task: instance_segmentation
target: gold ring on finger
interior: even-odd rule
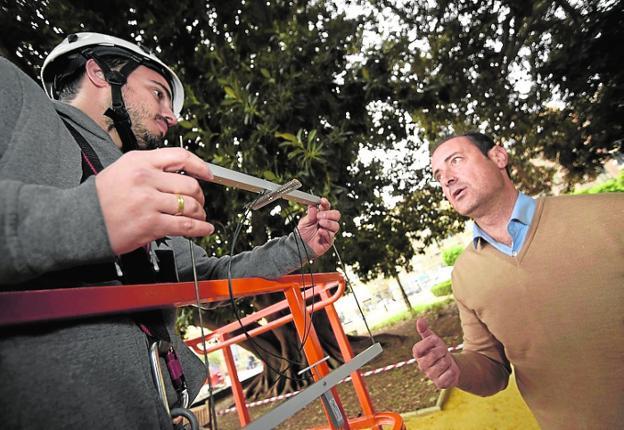
[[[178,194],[176,194],[177,204],[177,211],[174,215],[179,216],[183,214],[185,205],[184,197],[182,195]]]

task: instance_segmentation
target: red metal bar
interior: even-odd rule
[[[207,340],[216,337],[220,334],[231,333],[243,327],[260,320],[288,307],[288,300],[283,300],[277,303],[243,318],[241,318],[241,322],[235,321],[218,329],[205,336]],[[307,306],[309,312],[318,311],[335,302],[341,297],[344,291],[345,287],[344,283],[338,282],[333,282],[320,285],[315,285],[313,293],[311,292],[312,288],[305,289],[306,299],[325,291],[323,298],[324,299]],[[284,325],[293,319],[292,313],[271,321],[271,323],[247,331],[247,335],[253,337],[271,330],[277,327]],[[219,344],[212,344],[207,347],[207,352],[211,352],[228,345],[235,344],[247,338],[244,333],[229,338],[223,345]],[[201,355],[203,344],[201,336],[184,341],[192,349],[197,353]],[[338,287],[332,295],[327,294],[327,290],[336,286]]]
[[[343,356],[343,360],[346,362],[352,359],[354,355],[351,347],[343,328],[338,315],[332,303],[325,309],[341,352]],[[375,416],[375,411],[368,390],[360,371],[358,370],[351,374],[352,382],[361,407],[365,416]],[[321,296],[325,298],[326,291],[321,292]],[[379,430],[381,428],[375,427]]]
[[[307,318],[303,316],[307,313],[303,299],[298,290],[293,287],[289,287],[284,293],[289,304],[295,326],[301,340],[306,339],[302,346],[309,364],[316,364],[312,369],[312,374],[315,381],[319,380],[330,373],[330,369],[326,361],[320,361],[324,358],[322,349],[313,324],[306,325],[306,320],[312,317],[308,313]],[[347,415],[340,400],[336,387],[332,387],[330,390],[342,415],[345,419],[344,430],[350,430]],[[334,429],[333,425],[328,412],[323,403],[323,408],[331,428]]]
[[[245,426],[251,422],[251,420],[248,409],[246,405],[246,399],[238,375],[236,367],[230,346],[225,346],[223,349],[223,353],[231,384],[232,393],[238,414],[241,426]],[[221,340],[225,341],[226,336],[222,334]]]
[[[52,320],[92,316],[116,313],[127,313],[158,308],[177,307],[195,304],[195,291],[193,282],[182,282],[180,283],[126,285],[70,288],[41,290],[0,292],[0,326]],[[269,280],[258,278],[241,278],[232,280],[233,296],[239,297],[284,291],[285,286],[293,285],[310,284],[312,278],[306,274],[303,281],[301,275],[289,275],[275,280]],[[223,301],[230,298],[227,280],[199,281],[200,298],[203,303]],[[314,281],[319,283],[337,280],[335,273],[314,274]]]
[[[147,284],[124,286],[102,286],[47,290],[0,292],[0,327],[34,322],[119,313],[127,313],[157,308],[174,307],[195,304],[195,287],[191,282],[168,284]],[[293,321],[300,337],[307,336],[303,349],[309,363],[318,363],[312,373],[316,381],[330,372],[327,362],[319,362],[324,355],[314,328],[309,322],[313,312],[325,308],[343,357],[347,361],[352,358],[353,354],[333,304],[344,292],[345,282],[341,275],[336,273],[311,275],[289,275],[273,281],[257,278],[232,279],[232,297],[238,297],[277,292],[284,292],[285,300],[255,314],[241,319],[244,325],[250,324],[289,306],[292,315],[278,318],[261,327],[249,331],[249,335],[256,335]],[[232,384],[232,389],[242,425],[248,425],[250,419],[230,348],[232,344],[245,339],[246,335],[230,336],[231,332],[241,327],[237,321],[212,333],[209,337],[218,337],[220,344],[209,347],[209,351],[222,349]],[[393,430],[405,429],[400,415],[393,413],[375,413],[366,388],[359,371],[352,373],[353,382],[364,416],[348,420],[346,428],[358,429],[376,427],[383,424],[391,424]],[[201,303],[229,300],[228,280],[199,281],[199,294]],[[320,295],[323,300],[306,307],[304,298]],[[334,387],[333,393],[343,414],[347,418]],[[306,285],[311,285],[313,280],[316,287],[301,291]],[[337,284],[339,289],[333,294],[328,291]],[[201,353],[196,340],[193,340],[195,348]]]

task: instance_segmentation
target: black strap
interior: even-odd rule
[[[106,81],[110,84],[111,88],[112,107],[108,108],[104,114],[113,120],[114,125],[120,137],[122,144],[122,151],[125,152],[138,149],[137,141],[132,128],[132,123],[124,102],[122,95],[122,87],[126,84],[128,75],[142,63],[141,59],[132,57],[128,59],[127,63],[119,70],[113,70],[99,56],[92,52],[87,52],[83,55],[89,55],[98,65],[102,69]]]
[[[54,273],[53,277],[59,285],[75,284],[79,281],[103,282],[114,280],[118,280],[125,284],[138,284],[162,282],[177,282],[177,272],[175,268],[175,258],[172,250],[154,249],[153,252],[159,267],[159,272],[153,271],[153,263],[150,258],[150,253],[145,248],[139,248],[131,252],[120,256],[119,263],[123,268],[123,277],[118,277],[113,263],[105,263],[88,265]],[[81,179],[81,183],[91,176],[103,170],[103,166],[94,149],[69,121],[62,117],[61,118],[82,151],[82,165],[83,175]]]
[[[81,179],[81,183],[85,181],[88,177],[101,171],[103,167],[95,151],[87,141],[68,121],[61,117],[66,127],[70,132],[81,149],[83,154],[82,163],[82,167],[83,175]]]

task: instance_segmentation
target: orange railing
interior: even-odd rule
[[[75,318],[115,313],[127,313],[158,308],[186,306],[195,303],[195,288],[192,282],[180,283],[90,287],[48,290],[0,292],[0,327],[51,320]],[[291,275],[275,280],[249,278],[232,280],[233,297],[239,297],[270,293],[283,293],[285,299],[240,320],[245,327],[289,307],[291,313],[247,331],[249,336],[255,336],[290,322],[294,324],[300,339],[305,339],[303,349],[308,363],[319,363],[312,369],[315,382],[330,373],[329,365],[323,360],[324,354],[313,326],[310,322],[312,312],[325,310],[345,362],[351,360],[354,355],[333,304],[345,291],[345,279],[339,273],[323,273],[312,276]],[[238,377],[231,350],[232,345],[247,339],[245,334],[234,335],[233,332],[240,329],[240,323],[236,321],[210,333],[206,338],[219,340],[217,344],[211,344],[207,351],[222,350],[232,383],[232,390],[241,425],[246,425],[251,422],[240,381]],[[356,371],[351,374],[352,381],[362,412],[359,417],[348,420],[344,427],[349,429],[377,428],[381,425],[390,425],[393,430],[404,428],[400,415],[393,413],[376,413],[360,371]],[[199,296],[202,303],[226,300],[230,297],[227,280],[199,281]],[[186,342],[195,351],[201,353],[202,340],[198,338]],[[346,417],[336,389],[332,388],[332,392],[342,413]],[[321,299],[306,307],[306,301],[317,297]],[[334,428],[327,412],[329,428]]]

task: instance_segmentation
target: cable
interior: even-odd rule
[[[299,246],[299,241],[300,241],[306,255],[306,264],[308,267],[311,280],[311,297],[312,299],[310,315],[310,320],[308,324],[305,323],[308,315],[306,303],[304,295],[304,331],[301,342],[301,349],[305,344],[313,326],[315,297],[315,287],[314,276],[310,257],[307,251],[307,249],[297,225],[295,225],[293,232],[295,239],[295,243],[297,247],[297,251],[301,261],[301,254]],[[305,277],[303,269],[301,275],[303,288],[305,285]],[[287,217],[291,222],[290,214],[287,213]],[[302,261],[302,270],[304,265]]]
[[[235,246],[245,221],[252,207],[262,195],[261,193],[252,203],[246,206],[241,218],[237,225],[233,235],[227,267],[229,302],[240,327],[253,350],[258,356],[262,356],[258,350],[259,349],[271,356],[288,363],[284,369],[275,369],[265,361],[265,365],[279,377],[298,382],[302,382],[308,378],[294,378],[284,373],[294,364],[301,367],[306,365],[274,353],[260,346],[249,334],[242,322],[239,308],[235,301],[233,293],[231,264],[234,256]],[[300,232],[295,224],[293,232],[300,262],[303,270],[304,265],[299,242],[300,241],[306,255],[305,261],[308,265],[311,280],[312,294],[312,307],[309,322],[306,321],[308,314],[304,297],[304,332],[297,352],[301,353],[313,326],[315,296],[314,291],[315,286],[311,260]],[[344,274],[346,282],[352,293],[372,343],[375,341],[363,311],[361,307],[347,273],[346,268],[334,243],[331,244]],[[196,295],[198,311],[200,316],[201,333],[204,344],[204,355],[207,365],[211,408],[210,413],[212,422],[213,413],[216,426],[216,418],[209,371],[209,364],[207,356],[201,311],[205,309],[200,304],[198,287],[196,282]],[[305,275],[302,269],[302,287],[305,285]],[[192,253],[194,276],[196,280],[194,256]],[[290,214],[286,213],[287,219],[291,222]]]
[[[332,246],[337,257],[340,265],[343,271],[347,285],[351,291],[355,300],[356,304],[361,315],[366,328],[372,343],[375,343],[375,341],[366,319],[364,312],[363,312],[354,290],[347,274],[346,268],[336,247],[334,242]]]
[[[192,265],[193,277],[196,300],[196,303],[198,307],[198,312],[200,328],[200,332],[202,339],[202,350],[206,368],[206,377],[208,382],[209,398],[209,424],[211,429],[218,429],[212,383],[210,375],[210,364],[208,356],[202,313],[200,302],[198,279],[197,274],[195,256],[192,239],[188,239]]]
[[[260,349],[267,354],[282,361],[302,367],[304,367],[304,363],[297,362],[267,350],[256,343],[243,325],[240,318],[238,306],[237,306],[233,296],[231,266],[232,256],[233,258],[236,243],[241,230],[242,230],[243,223],[255,202],[255,201],[248,205],[247,205],[244,213],[235,230],[232,241],[230,255],[230,259],[228,262],[228,290],[230,298],[230,302],[232,306],[234,314],[242,330],[254,351],[258,356],[262,356],[258,350]],[[288,364],[285,369],[277,370],[265,362],[268,368],[282,378],[299,382],[306,380],[306,378],[293,378],[283,373],[283,371],[288,370],[290,366]],[[297,351],[300,353],[303,347],[303,342]],[[302,261],[302,257],[299,251],[299,260]]]
[[[301,363],[294,362],[285,357],[273,353],[259,346],[248,333],[246,329],[243,325],[239,313],[239,309],[234,299],[233,294],[231,268],[231,259],[234,254],[235,245],[243,225],[243,221],[240,221],[238,224],[233,237],[230,255],[230,259],[228,262],[228,290],[230,298],[230,302],[233,309],[233,312],[245,336],[254,350],[254,351],[258,356],[262,356],[258,350],[258,348],[270,355],[281,360],[297,364]],[[265,364],[273,371],[277,374],[288,379],[298,380],[289,377],[288,375],[283,374],[280,370],[276,370],[266,363]],[[243,215],[243,220],[245,219],[250,210],[250,206],[249,204]],[[284,369],[287,370],[288,366]]]

